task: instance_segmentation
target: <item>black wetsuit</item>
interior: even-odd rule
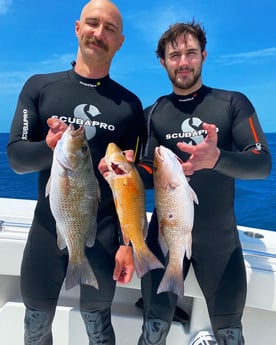
[[[142,164],[152,168],[153,153],[156,146],[163,145],[174,151],[183,161],[187,161],[188,155],[180,151],[176,146],[177,142],[183,142],[195,145],[203,141],[206,135],[202,127],[203,122],[217,125],[218,134],[218,144],[221,154],[216,166],[212,169],[205,169],[195,172],[191,177],[190,184],[198,196],[199,205],[195,205],[195,211],[194,224],[192,232],[192,257],[189,263],[185,258],[184,271],[186,277],[190,263],[193,264],[196,276],[207,303],[210,318],[214,332],[221,328],[234,327],[241,327],[241,319],[246,297],[246,277],[243,257],[234,214],[234,178],[245,179],[258,179],[266,177],[271,169],[271,159],[265,137],[259,123],[254,109],[249,101],[243,94],[236,92],[229,92],[202,86],[198,91],[185,97],[172,94],[160,98],[154,106],[146,109],[149,127],[149,140]],[[147,320],[161,319],[170,325],[172,319],[177,297],[172,293],[155,294],[164,271],[162,270],[153,270],[142,279],[142,289],[145,308],[144,336]],[[155,211],[149,227],[148,245],[159,258],[164,261],[162,253],[158,244],[158,223]],[[152,187],[152,179],[140,169],[148,188]],[[147,344],[150,339],[141,340],[140,344]],[[152,344],[166,344],[161,341]]]
[[[20,95],[11,129],[10,137],[7,151],[11,167],[18,173],[23,173],[39,171],[39,194],[34,216],[23,258],[21,272],[21,289],[24,303],[30,309],[54,312],[61,286],[65,277],[68,259],[67,250],[60,251],[57,246],[55,222],[50,211],[48,198],[45,197],[45,187],[49,177],[52,159],[52,152],[46,144],[45,139],[49,129],[46,122],[48,118],[53,117],[61,119],[68,124],[84,125],[94,163],[94,169],[100,185],[101,197],[98,214],[98,225],[96,242],[93,248],[89,248],[86,252],[99,283],[99,290],[85,285],[81,286],[80,299],[81,310],[96,311],[110,308],[114,293],[115,283],[113,279],[114,255],[119,245],[119,228],[110,188],[98,171],[97,167],[100,159],[104,157],[106,148],[109,142],[114,142],[122,149],[134,149],[138,160],[146,132],[142,104],[136,96],[107,76],[98,80],[86,79],[76,74],[73,69],[63,72],[33,76],[27,81]]]

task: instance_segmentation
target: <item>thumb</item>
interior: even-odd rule
[[[113,278],[114,280],[118,280],[119,276],[120,278],[121,270],[121,266],[118,262],[118,261],[115,260],[115,265],[113,273]]]

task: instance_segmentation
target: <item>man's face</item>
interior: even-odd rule
[[[188,94],[198,89],[202,84],[201,76],[202,66],[204,60],[206,56],[206,51],[202,52],[199,43],[197,39],[190,34],[186,34],[178,37],[174,45],[170,43],[165,47],[165,59],[160,59],[161,63],[167,71],[169,77],[173,85],[174,91],[177,93],[181,93]]]
[[[120,15],[117,10],[112,4],[105,2],[97,1],[93,1],[86,7],[82,13],[80,20],[76,22],[76,35],[78,39],[80,49],[84,58],[91,59],[94,63],[98,63],[102,64],[106,63],[110,63],[117,50],[119,50],[124,40],[124,36],[122,34],[122,23]]]

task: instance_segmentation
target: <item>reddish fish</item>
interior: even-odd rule
[[[129,240],[132,244],[134,252],[134,260],[137,276],[141,277],[150,270],[164,267],[162,264],[148,248],[144,240],[147,234],[147,220],[145,208],[145,197],[144,186],[139,174],[134,165],[127,160],[122,150],[115,143],[110,143],[107,148],[105,156],[109,171],[105,177],[111,188],[116,209],[124,238],[125,244],[129,244]]]

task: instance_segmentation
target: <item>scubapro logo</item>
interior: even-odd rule
[[[93,118],[101,114],[99,110],[99,109],[92,105],[83,104],[79,104],[75,109],[74,114],[75,118],[79,118],[83,120],[84,122],[88,120],[88,121],[92,121],[92,125],[88,127],[88,126],[85,127],[86,135],[88,140],[92,139],[95,136],[96,132],[96,128],[97,122],[93,123]]]
[[[96,135],[96,129],[99,128],[104,130],[113,131],[115,130],[115,126],[113,124],[109,124],[95,119],[97,116],[102,115],[98,108],[92,105],[86,104],[80,104],[75,108],[74,113],[74,117],[60,116],[55,115],[51,116],[59,119],[68,124],[74,124],[85,127],[86,136],[89,141]]]
[[[184,142],[188,144],[196,145],[204,140],[207,134],[207,133],[202,127],[203,122],[198,118],[197,117],[193,117],[183,121],[181,128],[182,132],[176,133],[171,133],[166,135],[166,140],[173,139],[180,139]]]

